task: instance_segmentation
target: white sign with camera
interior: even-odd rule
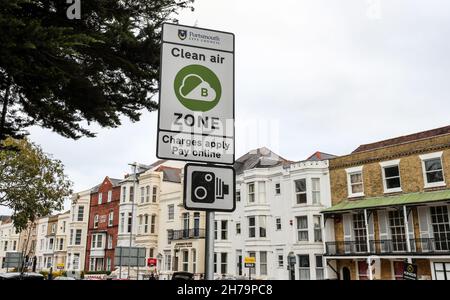
[[[185,165],[184,174],[184,207],[189,210],[221,211],[228,212],[234,211],[235,207],[235,172],[233,167],[225,166],[211,166],[199,164],[193,164],[189,163]]]

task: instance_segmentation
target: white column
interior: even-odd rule
[[[364,209],[364,217],[366,232],[367,254],[368,253],[370,253],[370,248],[369,233],[368,222],[367,211],[368,210]],[[369,280],[373,280],[373,276],[371,266],[370,256],[368,256],[367,259],[368,270],[369,276]]]

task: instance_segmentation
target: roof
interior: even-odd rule
[[[292,161],[287,160],[273,152],[269,148],[263,147],[253,150],[252,150],[242,156],[236,160],[234,166],[236,174],[240,174],[247,170],[257,168],[264,168],[273,167],[281,165],[286,165],[292,163]]]
[[[107,176],[106,177],[111,183],[113,187],[115,187],[119,186],[119,184],[122,180],[123,179],[119,179],[111,178]],[[91,194],[94,193],[98,192],[99,188],[102,185],[100,184],[97,185],[91,189]]]
[[[160,166],[154,171],[159,172],[163,172],[163,181],[165,181],[177,183],[181,183],[181,169],[177,168],[170,167],[166,166]]]
[[[0,220],[1,222],[5,221],[10,220],[11,216],[4,215],[0,215]]]
[[[420,132],[403,136],[393,138],[389,139],[368,144],[364,144],[355,149],[352,153],[356,153],[366,151],[373,150],[389,146],[392,146],[424,139],[438,136],[443,135],[450,134],[450,125],[447,126]]]
[[[406,205],[410,205],[433,202],[450,200],[450,188],[445,190],[427,192],[411,193],[392,196],[387,196],[367,198],[359,200],[346,200],[339,203],[333,206],[322,211],[323,214],[341,212],[360,209],[375,208],[388,207]]]
[[[310,156],[305,160],[310,161],[316,161],[327,160],[338,157],[335,155],[330,154],[318,151],[315,152],[315,153]]]

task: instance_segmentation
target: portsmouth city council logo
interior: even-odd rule
[[[185,40],[187,36],[187,32],[188,31],[184,30],[179,29],[178,32],[178,36],[181,40]]]
[[[175,77],[174,86],[175,95],[182,105],[193,111],[200,111],[205,112],[210,110],[216,106],[219,102],[221,97],[222,89],[220,82],[216,74],[208,68],[201,65],[188,65],[180,70]]]

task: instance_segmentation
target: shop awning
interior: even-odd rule
[[[355,200],[345,200],[333,206],[322,211],[322,213],[326,214],[362,209],[379,208],[386,207],[408,205],[417,205],[423,203],[428,203],[433,202],[450,200],[450,189],[445,190],[429,192],[411,193],[392,196],[374,197]]]

